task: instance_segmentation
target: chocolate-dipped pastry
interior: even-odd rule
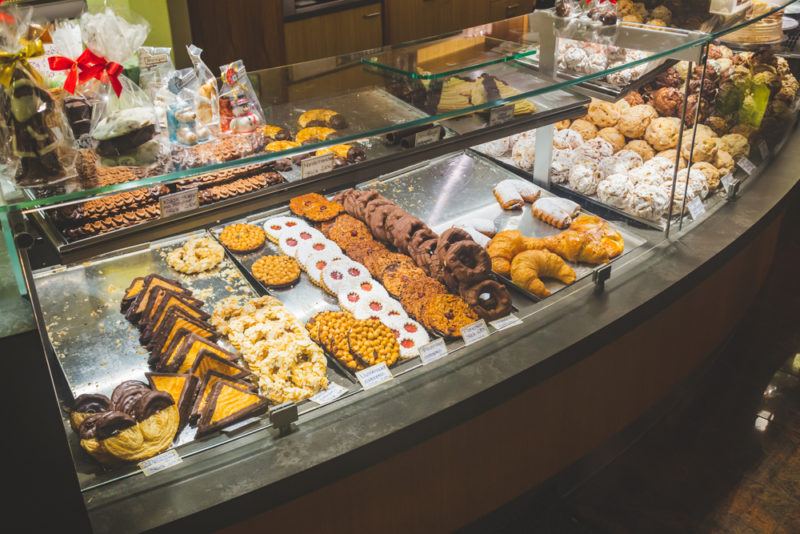
[[[453,227],[440,234],[437,247],[437,254],[441,259],[442,261],[446,263],[446,255],[450,247],[457,242],[468,240],[469,241],[473,241],[470,235],[463,229]]]
[[[141,396],[133,409],[133,416],[136,421],[143,421],[152,415],[175,404],[171,395],[165,392],[152,390]]]
[[[103,440],[117,435],[127,429],[136,426],[136,421],[130,415],[117,411],[109,411],[99,415],[94,422],[95,430],[95,438],[98,440]]]
[[[462,289],[461,292],[462,297],[478,314],[482,318],[488,321],[495,320],[504,317],[509,314],[512,310],[511,300],[507,290],[502,284],[490,279],[485,279],[471,286]]]
[[[77,430],[79,436],[81,440],[92,439],[96,439],[96,428],[97,422],[102,414],[103,413],[96,413],[87,416],[82,422]]]
[[[147,378],[154,390],[164,392],[170,395],[178,409],[181,420],[181,426],[185,425],[189,420],[190,411],[197,391],[199,381],[197,377],[187,374],[151,373],[146,373]]]
[[[88,416],[104,412],[109,410],[111,406],[111,401],[105,395],[99,394],[82,394],[76,398],[70,411],[70,422],[73,430],[77,431],[82,423]]]
[[[135,380],[132,380],[123,382],[116,387],[112,393],[111,400],[111,406],[112,410],[125,413],[129,415],[133,415],[133,408],[140,398],[146,393],[150,391],[149,387],[143,382]]]
[[[390,237],[390,242],[400,251],[404,253],[408,252],[408,247],[412,237],[418,231],[429,227],[421,220],[409,214],[399,220],[394,226],[392,235]]]
[[[215,382],[200,412],[197,436],[202,436],[247,418],[265,412],[268,406],[268,401],[245,387],[225,379]]]

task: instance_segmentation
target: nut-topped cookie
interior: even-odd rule
[[[284,288],[293,285],[299,280],[301,273],[300,266],[296,259],[286,256],[264,256],[256,261],[252,267],[252,272],[256,279],[269,288]]]
[[[446,294],[436,294],[429,297],[422,308],[422,322],[430,329],[450,338],[461,336],[461,328],[478,320],[478,316],[467,304],[464,300],[457,296]]]
[[[348,341],[351,353],[369,367],[383,362],[390,367],[397,361],[400,355],[399,345],[393,331],[378,320],[370,319],[356,322],[348,333]]]
[[[241,223],[237,223],[225,227],[222,231],[219,238],[223,245],[232,252],[242,254],[250,253],[260,249],[264,244],[266,240],[266,235],[263,229],[257,226]]]

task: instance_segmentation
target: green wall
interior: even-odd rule
[[[88,8],[93,11],[101,9],[104,5],[108,5],[114,8],[120,7],[122,12],[129,10],[141,16],[147,20],[152,28],[146,44],[150,46],[158,46],[173,47],[170,25],[170,19],[166,0],[87,0]]]

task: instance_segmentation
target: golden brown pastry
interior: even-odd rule
[[[544,284],[541,278],[550,278],[558,280],[566,284],[573,284],[576,278],[575,271],[559,256],[550,252],[541,250],[529,250],[519,254],[514,258],[511,268],[511,279],[517,285],[539,297],[544,298],[551,294]]]
[[[582,214],[575,219],[568,230],[556,235],[541,239],[531,238],[525,240],[524,246],[528,249],[545,249],[558,255],[570,262],[598,265],[603,264],[620,255],[624,250],[624,240],[619,232],[613,230],[607,222],[595,216]]]
[[[490,257],[492,264],[492,270],[498,274],[505,276],[510,275],[512,261],[516,255],[525,250],[525,239],[522,233],[516,230],[507,230],[497,233],[487,247],[487,251]]]

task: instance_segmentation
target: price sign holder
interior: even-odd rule
[[[222,432],[226,434],[233,434],[237,432],[241,429],[251,425],[258,422],[261,419],[258,417],[251,417],[228,427],[222,429]]]
[[[361,384],[364,390],[369,390],[393,379],[394,377],[384,362],[381,362],[366,369],[356,372],[356,377]]]
[[[603,292],[605,287],[605,283],[610,279],[611,275],[612,265],[608,265],[604,266],[597,269],[592,273],[592,279],[595,285],[595,290],[598,292]]]
[[[758,145],[759,149],[760,152],[763,160],[767,160],[770,157],[771,153],[769,148],[765,140],[761,140]]]
[[[416,133],[413,138],[414,147],[419,147],[438,142],[442,137],[442,126],[437,126]]]
[[[499,331],[523,324],[522,320],[519,317],[512,313],[505,317],[490,322],[489,324],[497,330]]]
[[[334,382],[329,382],[328,388],[325,390],[311,397],[310,400],[320,405],[325,405],[330,403],[341,397],[347,392],[346,388]]]
[[[689,211],[690,215],[695,222],[706,212],[705,207],[700,197],[695,197],[688,203],[687,207]]]
[[[448,351],[443,338],[438,338],[419,348],[420,358],[423,365],[427,365],[441,359],[447,355]]]
[[[500,125],[510,121],[514,115],[514,104],[511,104],[494,108],[489,111],[489,126],[492,127]]]
[[[137,464],[145,476],[150,476],[176,465],[182,463],[182,459],[175,449],[169,449],[169,450],[159,455],[143,461]]]
[[[742,157],[737,161],[737,165],[749,176],[752,176],[757,168],[757,167],[750,159],[746,157]]]
[[[331,172],[334,168],[334,155],[330,153],[319,156],[310,157],[302,160],[301,163],[301,176],[303,180],[320,174]]]
[[[740,188],[741,182],[735,178],[733,174],[729,172],[729,174],[722,178],[721,182],[724,188],[725,188],[726,198],[728,201],[732,201],[736,199]]]
[[[467,346],[475,343],[489,336],[489,332],[488,327],[483,319],[482,319],[461,328],[461,334],[464,341]]]
[[[191,189],[161,196],[159,202],[161,218],[165,218],[177,215],[184,212],[196,210],[199,206],[198,188]]]
[[[297,404],[291,402],[287,402],[273,407],[269,410],[269,418],[274,428],[278,430],[280,438],[287,435],[292,432],[292,425],[299,419]]]

